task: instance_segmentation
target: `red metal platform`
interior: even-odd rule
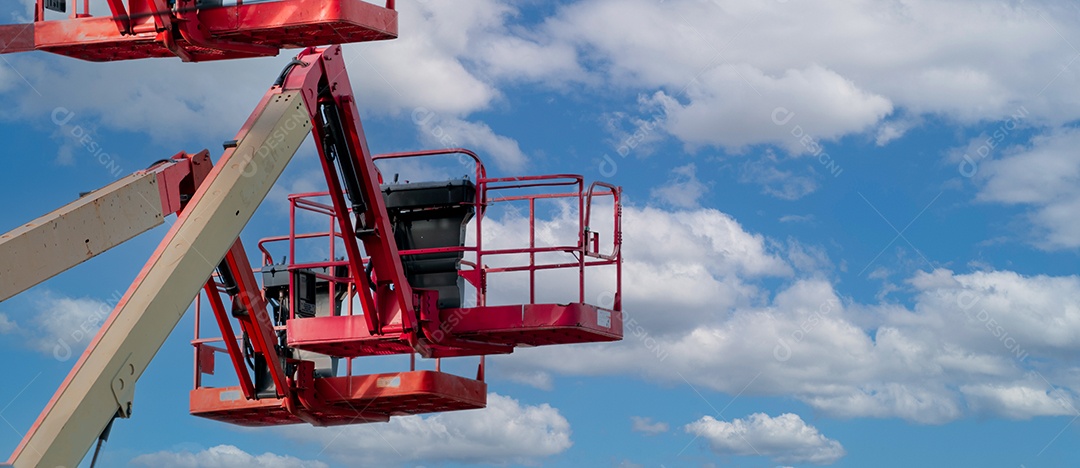
[[[179,56],[186,61],[203,61],[276,55],[282,49],[393,39],[397,36],[397,14],[395,10],[357,0],[279,0],[267,2],[231,5],[184,12],[178,11],[159,13],[148,12],[123,17],[85,16],[56,20],[41,20],[28,24],[0,25],[0,54],[39,50],[90,61],[108,61]],[[169,30],[170,20],[177,29]]]
[[[407,372],[315,379],[315,393],[332,411],[314,413],[327,425],[384,422],[394,416],[485,408],[487,385],[480,381],[435,371],[412,371]],[[240,387],[215,388],[201,387],[190,392],[190,411],[192,415],[244,426],[266,426],[305,423],[299,417],[289,412],[285,399],[246,400]]]
[[[361,233],[342,221],[391,218],[385,206],[371,217],[355,215],[341,197],[337,173],[327,177],[330,191],[290,195],[289,233],[260,240],[262,295],[269,302],[257,308],[241,305],[239,311],[262,311],[258,321],[225,308],[218,294],[241,281],[208,282],[206,295],[224,339],[199,337],[200,306],[196,303],[195,389],[191,394],[191,414],[240,425],[259,426],[306,422],[321,425],[385,421],[391,416],[481,408],[486,404],[485,355],[512,353],[517,345],[526,347],[618,341],[622,338],[620,189],[598,181],[588,186],[581,176],[561,174],[490,179],[478,157],[468,150],[452,149],[374,156],[371,160],[454,155],[475,161],[475,177],[469,183],[424,185],[421,200],[441,200],[432,205],[401,203],[395,215],[405,219],[422,214],[447,224],[460,241],[400,247],[396,236],[429,235],[434,231],[396,231],[398,224],[380,229],[395,236],[390,246],[367,245],[372,231]],[[430,282],[387,281],[395,271],[380,271],[379,259],[391,258],[406,278],[404,263],[428,254],[439,260],[458,253],[455,268],[435,271],[444,276]],[[355,376],[354,361],[381,355],[411,355],[409,373]],[[204,388],[201,376],[215,374],[214,354],[228,353],[242,385],[228,388]],[[484,228],[486,215],[514,213],[528,221],[528,232],[511,239],[493,238],[500,230]],[[281,359],[263,362],[288,362],[283,371],[290,383],[270,385],[265,373],[251,374],[268,366],[251,361],[255,349],[282,349]],[[509,278],[516,273],[527,285],[499,301],[523,301],[513,305],[488,305],[487,293],[492,276]],[[555,208],[571,212],[563,236],[540,240],[537,233],[544,225],[537,214]],[[480,356],[476,380],[440,373],[442,358]],[[248,284],[229,294],[239,299],[258,289],[242,247],[236,247],[228,269],[235,277],[242,270]],[[296,223],[301,213],[317,214],[305,222],[326,223],[327,231],[301,232]],[[364,198],[378,203],[409,188],[384,189],[375,178],[368,183],[381,190]],[[537,303],[539,277],[547,280],[560,270],[577,281],[543,284],[544,303]],[[461,295],[439,306],[446,279],[455,280]],[[248,330],[236,335],[231,321],[260,323],[264,339]],[[416,358],[435,358],[435,372],[415,372]],[[586,297],[611,297],[606,307],[586,303]],[[319,245],[320,260],[302,258],[311,246]],[[475,186],[475,196],[451,198],[470,185]],[[365,240],[364,253],[348,247],[358,239]],[[601,275],[587,282],[587,272],[603,269]],[[346,376],[341,376],[334,359],[340,359]],[[413,273],[429,266],[415,262]],[[258,394],[282,398],[257,399]],[[343,243],[347,255],[338,254]]]
[[[615,341],[621,340],[623,327],[621,311],[614,311],[587,304],[574,303],[570,304],[532,304],[449,309],[440,310],[441,323],[453,325],[443,328],[443,333],[458,340],[456,346],[449,346],[441,355],[466,356],[471,355],[500,354],[489,347],[467,348],[468,344],[489,344],[513,346],[536,346]],[[295,348],[338,357],[352,357],[414,353],[414,349],[405,341],[391,336],[372,336],[367,332],[364,317],[354,315],[292,319],[287,324],[288,345]],[[504,352],[513,352],[511,347]]]

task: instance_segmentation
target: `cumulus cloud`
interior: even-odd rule
[[[7,334],[12,332],[18,329],[18,325],[14,322],[4,313],[0,313],[0,334]]]
[[[648,435],[656,435],[669,431],[669,425],[664,422],[655,422],[650,418],[647,417],[631,416],[632,430]]]
[[[536,405],[524,405],[515,399],[492,393],[488,395],[488,405],[485,409],[460,412],[443,413],[425,417],[417,416],[396,417],[386,424],[349,426],[331,429],[306,427],[286,432],[287,437],[325,445],[325,453],[343,463],[371,465],[398,465],[404,462],[446,462],[508,464],[533,464],[547,457],[562,453],[572,445],[570,424],[556,409],[546,404]]]
[[[628,309],[634,319],[654,333],[682,331],[708,317],[712,318],[726,316],[729,309],[750,304],[762,298],[763,290],[753,285],[751,279],[767,277],[786,277],[793,273],[790,265],[768,247],[764,237],[746,232],[736,220],[718,210],[706,209],[670,211],[654,208],[631,208],[624,208],[624,301],[635,306]],[[654,314],[658,310],[668,310],[669,314]]]
[[[999,414],[1009,418],[1018,419],[1026,419],[1036,416],[1049,416],[1074,415],[1078,412],[1073,406],[1073,397],[1066,390],[1048,389],[1044,386],[1019,384],[979,384],[977,385],[963,386],[959,389],[965,396],[969,405],[975,411],[988,414]]]
[[[1046,2],[988,5],[974,0],[935,2],[922,0],[898,4],[867,0],[824,6],[795,2],[749,4],[735,0],[652,2],[645,0],[586,0],[567,5],[546,26],[549,35],[576,45],[607,80],[627,87],[665,89],[665,95],[687,100],[679,107],[723,114],[726,110],[707,110],[705,104],[713,101],[731,109],[748,111],[731,122],[702,122],[695,125],[741,125],[743,119],[766,124],[751,129],[750,137],[722,129],[725,147],[770,139],[768,114],[778,105],[805,114],[806,122],[821,139],[864,130],[865,126],[877,123],[892,106],[907,109],[914,115],[941,114],[962,123],[1002,118],[1023,101],[1041,121],[1065,122],[1077,118],[1076,96],[1069,92],[1080,76],[1062,68],[1076,53],[1055,31],[1072,31],[1068,6]],[[721,139],[689,126],[673,128],[691,142]],[[890,45],[903,42],[902,50]]]
[[[720,455],[738,455],[745,456],[756,455],[769,457],[778,463],[798,463],[833,464],[846,454],[840,443],[824,436],[815,427],[808,425],[797,415],[789,413],[782,414],[774,418],[762,413],[755,413],[743,419],[736,419],[730,422],[720,421],[710,416],[706,416],[684,427],[685,432],[703,438],[711,450]]]
[[[810,214],[811,215],[785,215],[780,217],[779,220],[782,223],[807,223],[812,222],[816,219],[814,215]]]
[[[677,208],[694,208],[698,206],[700,198],[708,192],[708,186],[700,181],[696,176],[697,168],[695,164],[691,163],[673,169],[669,178],[665,184],[652,189],[651,196],[667,204]]]
[[[741,2],[734,0],[652,2],[648,0],[581,0],[564,5],[537,30],[551,49],[573,46],[593,81],[628,95],[648,95],[657,128],[647,139],[673,136],[692,152],[702,147],[718,147],[730,153],[748,153],[761,160],[757,145],[779,148],[790,157],[818,156],[829,143],[855,137],[885,147],[931,118],[962,127],[1007,119],[1022,109],[1026,126],[1058,126],[1080,119],[1080,100],[1073,91],[1080,82],[1080,75],[1071,67],[1077,53],[1068,40],[1076,29],[1072,7],[1055,2],[986,3],[975,0],[887,2],[864,0],[824,6],[801,2]],[[764,194],[795,201],[820,188],[814,175],[754,161],[743,169],[742,180],[762,186]],[[1080,229],[1069,229],[1078,202],[1068,195],[1060,202],[1035,208],[1034,225],[1047,229],[1046,246],[1077,246]]]
[[[24,340],[31,349],[63,361],[78,356],[94,337],[100,327],[112,312],[112,304],[119,300],[121,294],[117,292],[106,301],[90,297],[75,298],[51,291],[46,290],[41,293],[31,303],[34,313],[18,320],[13,320],[5,314],[0,314],[0,334],[9,334]]]
[[[256,466],[270,468],[327,468],[328,464],[318,461],[311,461],[303,460],[290,456],[278,455],[268,452],[257,456],[231,445],[219,445],[208,449],[197,452],[183,451],[176,452],[164,451],[138,456],[131,461],[131,465],[159,468],[229,468],[243,466]]]
[[[978,139],[974,149],[967,152],[960,164],[961,170],[973,175],[981,185],[978,199],[985,202],[1024,206],[1029,209],[1027,216],[1038,230],[1032,233],[1040,246],[1049,249],[1080,248],[1080,224],[1074,214],[1080,206],[1080,161],[1075,156],[1076,145],[1080,143],[1080,129],[1058,129],[1047,134],[1035,136],[1027,145],[1008,145],[1004,135],[1001,139],[993,135]],[[987,152],[996,151],[990,144],[1004,146],[1004,157],[982,159],[987,156],[980,149]]]
[[[520,172],[526,166],[528,158],[522,151],[516,140],[496,134],[487,124],[463,120],[459,118],[442,116],[424,108],[418,108],[414,114],[414,119],[421,131],[421,140],[430,147],[441,148],[449,148],[464,147],[482,154],[486,161],[493,162],[498,168],[508,172]]]
[[[255,59],[195,64],[181,63],[177,60],[161,60],[148,67],[146,61],[115,62],[106,67],[73,59],[36,54],[23,54],[10,57],[10,64],[23,75],[34,88],[49,91],[40,95],[27,87],[21,87],[16,82],[1,98],[11,111],[5,114],[7,118],[34,121],[50,126],[57,122],[55,111],[71,126],[143,133],[160,142],[177,143],[193,134],[206,134],[218,142],[233,135],[261,97],[261,91],[252,91],[252,83],[268,85],[283,63],[281,59]],[[79,76],[79,86],[70,86],[71,76]]]
[[[884,146],[891,142],[904,136],[909,131],[921,123],[917,119],[909,117],[889,120],[881,123],[877,130],[874,143],[878,146]]]
[[[1041,416],[1077,414],[1080,369],[1070,360],[1080,348],[1080,293],[1080,277],[1023,276],[1009,271],[981,271],[963,274],[943,269],[918,273],[895,287],[912,298],[909,306],[891,303],[860,303],[844,297],[828,279],[829,259],[816,247],[774,241],[749,232],[722,212],[702,209],[671,212],[653,208],[625,209],[624,341],[609,344],[525,349],[493,360],[502,372],[547,372],[576,375],[634,375],[665,384],[682,384],[725,393],[793,397],[830,416],[898,418],[935,425],[967,416],[982,414],[1021,419]],[[778,280],[783,284],[771,291],[763,283]]]
[[[687,91],[687,103],[683,104],[675,97],[660,92],[656,98],[665,111],[667,131],[689,145],[715,145],[737,151],[750,144],[772,143],[785,148],[794,155],[813,152],[802,139],[806,134],[816,140],[831,140],[847,134],[863,132],[892,111],[892,104],[885,98],[859,89],[854,83],[831,70],[816,66],[801,70],[788,70],[778,76],[770,76],[749,65],[723,65],[703,73]]]
[[[542,371],[532,370],[534,371],[513,371],[501,376],[510,380],[521,384],[526,385],[542,390],[549,391],[554,388],[553,382],[553,378],[550,373]]]
[[[488,36],[501,29],[506,17],[514,12],[512,8],[494,0],[484,0],[455,7],[437,2],[403,2],[397,6],[399,11],[399,38],[391,41],[351,45],[346,55],[356,90],[364,90],[364,107],[381,112],[395,114],[423,107],[436,112],[459,116],[487,107],[501,94],[462,60],[480,36]]]
[[[778,167],[780,162],[775,155],[767,153],[763,158],[744,162],[739,180],[744,183],[750,183],[760,186],[763,194],[784,200],[796,200],[806,196],[817,190],[819,185],[812,172],[802,173],[790,170],[783,170]]]

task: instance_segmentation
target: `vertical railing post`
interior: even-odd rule
[[[478,198],[480,199],[476,219],[476,268],[478,272],[479,284],[477,288],[477,307],[482,307],[486,306],[486,278],[485,267],[482,259],[483,255],[482,221],[487,203],[486,198],[487,185],[485,179],[478,179],[477,184]]]
[[[586,255],[585,222],[584,185],[584,179],[579,177],[577,181],[579,206],[578,213],[579,217],[578,232],[579,237],[578,242],[579,256],[578,254],[579,266],[579,303],[585,303],[585,261]]]
[[[201,297],[202,293],[196,295],[195,304],[194,331],[194,340],[196,343],[194,347],[195,355],[195,365],[194,388],[197,389],[201,387],[201,361],[200,357],[202,344],[197,342],[200,338],[200,326],[201,304]]]
[[[535,261],[536,252],[535,237],[535,198],[530,196],[529,201],[529,276],[529,303],[533,305],[536,301],[535,296],[535,278],[536,274]]]
[[[289,319],[295,319],[295,311],[297,303],[296,287],[292,267],[296,263],[295,258],[296,227],[295,223],[297,203],[297,198],[289,197],[290,203],[288,253],[288,257],[285,263],[289,292]]]

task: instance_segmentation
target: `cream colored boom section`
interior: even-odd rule
[[[16,468],[45,467],[76,467],[117,411],[128,416],[135,382],[183,315],[201,287],[227,252],[311,129],[310,120],[298,92],[269,95],[261,112],[248,126],[237,147],[218,162],[125,295],[9,461]]]
[[[0,236],[0,302],[7,299],[163,223],[164,218],[156,173],[129,175],[103,188],[90,193],[63,207]]]

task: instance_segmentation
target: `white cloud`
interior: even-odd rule
[[[986,180],[980,195],[980,200],[1014,204],[1047,204],[1064,195],[1075,195],[1078,191],[1076,182],[1080,177],[1080,160],[1074,156],[1075,145],[1080,142],[1080,130],[1072,129],[1062,129],[1052,134],[1034,137],[1029,147],[1015,147],[1004,158],[988,160],[982,167],[982,175]],[[979,155],[970,155],[977,159]]]
[[[93,298],[73,298],[49,291],[44,291],[32,302],[35,312],[25,319],[15,322],[4,315],[0,315],[0,333],[16,333],[27,342],[30,348],[63,361],[77,356],[93,338],[100,327],[112,312],[112,304]],[[116,292],[110,301],[114,302],[119,299],[120,292]]]
[[[780,163],[774,154],[766,153],[763,157],[757,160],[750,160],[743,164],[740,182],[756,184],[761,187],[763,194],[786,200],[796,200],[815,192],[819,186],[811,171],[804,174],[786,170],[781,170],[776,166]]]
[[[990,5],[974,0],[939,2],[922,0],[899,3],[864,0],[822,6],[804,2],[746,3],[735,0],[652,2],[645,0],[584,0],[566,6],[547,25],[548,34],[577,46],[608,81],[629,87],[666,89],[668,95],[678,95],[691,82],[688,107],[715,99],[732,109],[750,110],[745,119],[768,122],[759,116],[781,105],[806,115],[807,125],[822,125],[813,132],[824,138],[862,130],[864,124],[873,124],[882,104],[909,109],[914,115],[938,114],[963,122],[1000,119],[1023,101],[1041,119],[1060,123],[1078,118],[1074,89],[1080,76],[1063,68],[1076,53],[1057,31],[1067,36],[1076,29],[1069,6],[1047,2]],[[723,144],[736,147],[753,139],[731,132]],[[681,129],[690,140],[710,139],[710,135]],[[822,107],[795,108],[822,98]],[[761,141],[770,135],[751,133]],[[771,99],[791,100],[791,106]],[[826,102],[825,95],[839,100]]]
[[[550,373],[541,371],[518,371],[510,370],[508,373],[500,376],[515,382],[542,390],[549,391],[554,388],[553,379]]]
[[[325,445],[325,452],[343,463],[371,465],[398,465],[405,462],[441,462],[514,464],[533,464],[547,457],[562,453],[572,445],[570,424],[556,409],[546,404],[535,406],[522,404],[515,399],[492,393],[488,395],[488,405],[486,409],[436,414],[428,417],[413,416],[396,417],[386,424],[348,426],[330,429],[305,427],[284,432],[289,437]]]
[[[891,305],[846,305],[824,280],[800,280],[780,290],[767,306],[742,306],[727,314],[713,314],[705,307],[690,310],[700,321],[685,328],[662,332],[641,324],[651,310],[628,298],[625,308],[636,323],[626,329],[623,344],[581,348],[570,351],[556,349],[526,350],[513,357],[512,365],[542,368],[567,373],[604,374],[638,374],[659,382],[681,383],[733,394],[793,396],[834,417],[897,417],[923,423],[943,423],[966,415],[963,408],[1013,418],[1069,413],[1080,384],[1072,376],[1076,368],[1066,357],[1077,351],[1080,315],[1070,304],[1080,301],[1080,278],[1021,277],[1009,272],[974,273],[965,275],[937,272],[957,282],[953,287],[923,279],[912,282],[918,290],[913,310]],[[667,297],[697,294],[693,288],[670,289]],[[1033,370],[1029,357],[1054,363]],[[986,389],[1014,389],[993,394]]]
[[[1036,416],[1075,416],[1077,411],[1073,406],[1073,398],[1064,391],[1056,390],[1048,390],[1042,385],[1029,386],[1022,384],[1008,385],[986,384],[981,384],[961,387],[961,391],[966,397],[969,404],[973,410],[991,414],[1000,414],[1013,419],[1026,419]]]
[[[700,181],[696,176],[697,168],[694,162],[686,165],[672,169],[670,177],[664,185],[656,187],[651,190],[651,196],[667,204],[677,208],[693,208],[698,207],[700,198],[708,192],[708,186]]]
[[[244,466],[256,466],[270,468],[327,468],[328,464],[318,461],[311,461],[303,460],[290,456],[277,455],[269,452],[258,455],[253,455],[231,445],[220,445],[195,453],[188,451],[173,452],[167,451],[141,455],[131,461],[131,465],[161,468],[228,468]]]
[[[634,375],[665,384],[690,384],[702,391],[793,397],[830,416],[899,418],[933,425],[980,413],[1018,419],[1057,414],[1076,414],[1068,408],[1080,402],[1080,369],[1070,359],[1080,348],[1080,294],[1080,277],[1023,276],[1009,271],[982,271],[962,275],[943,269],[917,274],[894,288],[912,296],[909,308],[888,302],[861,304],[842,296],[827,278],[831,263],[820,249],[796,243],[781,243],[748,232],[733,219],[715,210],[665,211],[654,208],[625,209],[624,340],[619,343],[527,349],[497,359],[499,372],[547,372],[576,375]],[[778,279],[785,281],[771,294],[761,283]]]
[[[572,45],[562,42],[557,42],[552,38],[541,38],[537,40],[531,37],[522,37],[502,28],[485,37],[478,38],[471,46],[471,57],[482,64],[481,68],[485,76],[498,79],[540,81],[548,85],[555,85],[566,82],[595,81],[590,80],[580,62],[578,53]],[[524,32],[525,36],[535,35]]]
[[[804,134],[818,140],[832,140],[850,133],[861,133],[892,112],[892,104],[886,98],[866,92],[835,72],[816,65],[803,70],[787,70],[782,75],[771,76],[749,65],[721,65],[702,74],[686,92],[688,103],[680,103],[677,96],[659,93],[657,97],[667,116],[665,127],[671,134],[691,145],[716,145],[736,151],[748,145],[770,143],[786,148],[792,154],[811,153],[801,139]]]
[[[717,210],[701,208],[692,210],[668,211],[651,207],[623,206],[624,300],[636,304],[632,318],[655,334],[680,333],[702,322],[703,316],[719,318],[735,307],[757,303],[764,299],[764,290],[750,283],[759,278],[786,278],[794,274],[793,267],[783,260],[763,236],[748,233],[731,217]],[[528,239],[528,216],[511,212],[498,215],[491,208],[484,222],[485,247],[505,248],[521,246],[521,239]],[[573,245],[576,241],[577,212],[564,205],[556,216],[536,221],[538,245]],[[488,304],[516,304],[527,297],[527,278],[519,276],[516,283],[493,274],[489,279]],[[538,289],[538,301],[564,302],[576,296],[576,277],[572,275],[550,275],[544,281],[563,281]],[[594,303],[609,301],[614,271],[597,271],[588,275],[587,299]],[[602,236],[601,242],[610,242],[610,218],[596,211],[590,227]],[[652,310],[668,310],[667,315],[645,313]],[[676,291],[694,291],[694,294],[672,294]],[[500,261],[494,258],[485,262]]]
[[[779,221],[783,223],[804,223],[813,222],[815,218],[811,213],[807,215],[785,215],[780,217]]]
[[[439,2],[403,2],[397,5],[399,13],[399,39],[349,46],[346,55],[355,89],[364,94],[360,101],[365,109],[394,114],[422,107],[436,112],[459,116],[488,107],[501,93],[480,77],[462,60],[478,37],[493,34],[500,29],[505,17],[513,12],[512,8],[492,0],[483,0],[461,5],[449,5]]]
[[[54,110],[63,109],[63,114],[74,113],[66,125],[146,133],[159,142],[177,143],[193,134],[203,134],[209,141],[218,142],[233,135],[261,97],[261,91],[252,91],[252,83],[265,84],[272,80],[284,62],[280,59],[257,59],[193,64],[170,60],[155,61],[151,67],[147,61],[114,62],[104,66],[72,59],[34,54],[11,56],[10,62],[36,89],[49,91],[41,95],[16,83],[4,97],[12,108],[7,118],[27,119],[49,125],[55,123]],[[79,86],[71,86],[72,77],[78,77]],[[108,151],[108,142],[101,142],[104,150]]]
[[[660,334],[683,331],[707,318],[725,316],[730,309],[751,304],[761,299],[762,291],[749,283],[748,279],[766,277],[784,277],[792,274],[791,267],[767,247],[764,236],[747,233],[737,221],[723,213],[712,209],[683,210],[671,212],[654,208],[628,208],[624,209],[624,301],[635,306],[630,310],[630,316],[653,333]],[[657,310],[668,310],[667,314],[649,313]]]
[[[664,422],[653,422],[651,418],[645,417],[631,416],[632,430],[648,435],[656,435],[669,431],[669,425]]]
[[[0,67],[0,93],[7,92],[14,87],[23,83],[16,73],[9,67],[5,66],[6,67]]]
[[[810,276],[815,276],[822,275],[832,270],[833,266],[824,248],[817,246],[802,243],[793,238],[789,238],[787,242],[786,256],[789,262],[797,271],[802,272]]]
[[[744,419],[735,419],[731,422],[719,421],[708,415],[684,427],[687,433],[701,437],[715,453],[723,455],[735,455],[748,456],[757,455],[769,457],[778,463],[798,463],[833,464],[846,454],[840,443],[824,436],[815,427],[808,425],[797,415],[789,413],[782,414],[774,418],[762,413],[755,413]]]
[[[790,274],[790,269],[781,258],[770,252],[766,245],[764,236],[747,232],[735,219],[718,210],[708,208],[668,211],[650,207],[627,207],[624,212],[626,242],[636,249],[628,249],[629,261],[650,261],[693,264],[693,259],[701,259],[703,254],[714,257],[700,262],[709,270],[719,275],[731,275],[738,274],[744,277],[773,276],[784,276]],[[649,249],[659,245],[664,245],[663,249]],[[653,242],[663,240],[667,242]]]
[[[443,117],[421,108],[413,117],[421,132],[421,138],[429,147],[444,148],[463,147],[477,152],[489,163],[493,161],[498,168],[508,172],[520,172],[526,166],[528,158],[521,150],[516,140],[496,134],[488,125],[480,122],[473,122],[451,117]],[[419,121],[414,118],[421,115]]]
[[[1001,138],[992,135],[978,139],[966,153],[960,167],[975,175],[982,185],[977,199],[982,201],[1030,207],[1028,215],[1037,230],[1033,233],[1039,245],[1049,249],[1080,248],[1080,224],[1074,214],[1080,206],[1080,159],[1075,157],[1075,148],[1080,142],[1080,129],[1058,129],[1047,134],[1034,137],[1029,144],[1005,149],[1005,156],[999,159],[985,158],[980,148],[987,154],[995,150],[990,144],[1005,146],[1006,135]]]
[[[0,334],[8,334],[13,332],[18,329],[18,325],[14,322],[4,313],[0,313]]]
[[[907,132],[921,124],[920,119],[912,117],[896,118],[882,122],[878,128],[875,138],[875,144],[880,147],[885,145],[904,136]]]

